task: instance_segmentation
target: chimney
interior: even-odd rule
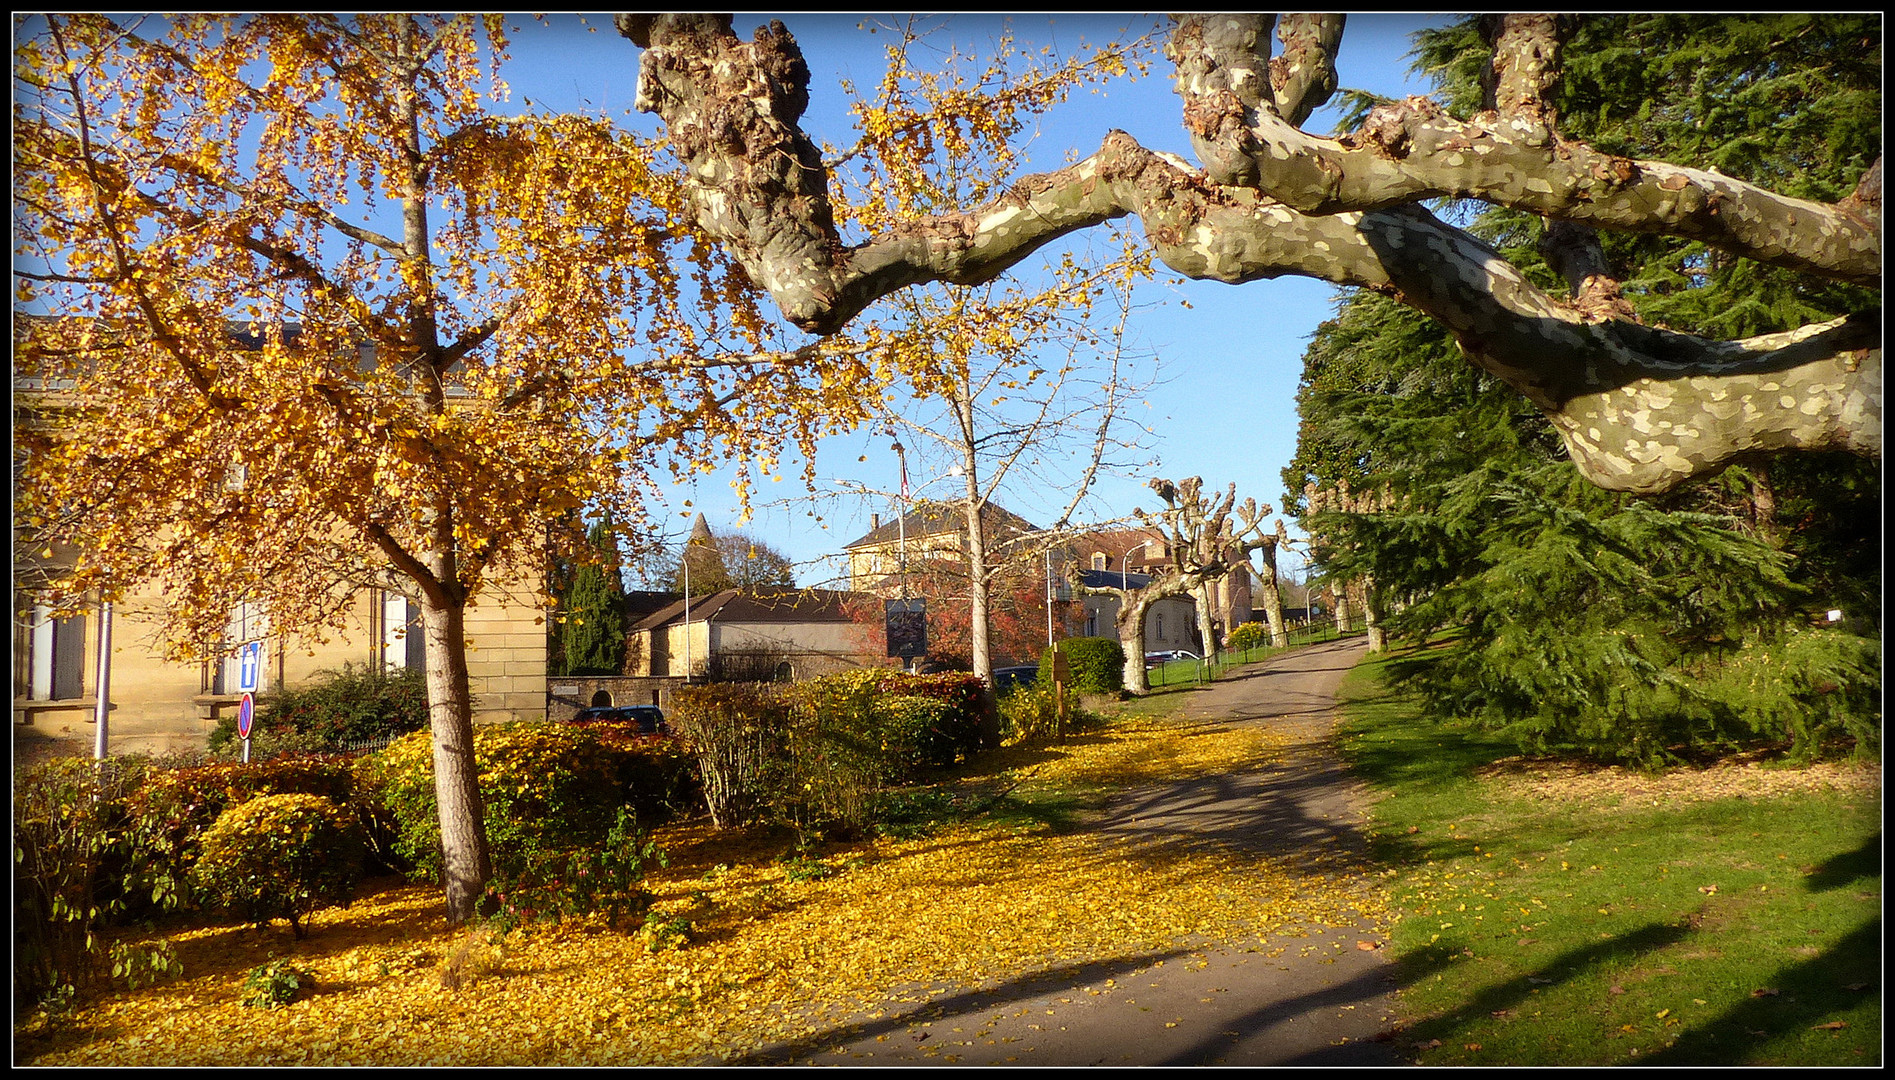
[[[871,530],[878,528],[880,523],[879,513],[871,513]]]

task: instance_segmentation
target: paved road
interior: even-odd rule
[[[1365,922],[1293,941],[1238,940],[1046,972],[1005,984],[968,989],[940,987],[926,1005],[902,1005],[800,1044],[773,1047],[752,1057],[754,1063],[865,1065],[982,1064],[1032,1066],[1186,1065],[1401,1065],[1386,1037],[1392,1027],[1394,978],[1383,949],[1363,950],[1357,942],[1385,942],[1377,928]],[[1294,858],[1320,852],[1357,852],[1362,792],[1328,750],[1335,690],[1364,647],[1360,638],[1302,649],[1250,667],[1192,693],[1184,716],[1211,722],[1266,725],[1291,747],[1259,771],[1124,792],[1090,823],[1104,834],[1164,835]]]

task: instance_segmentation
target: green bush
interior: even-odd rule
[[[1076,637],[1063,640],[1044,654],[1040,666],[1042,672],[1051,672],[1053,668],[1053,652],[1055,648],[1066,656],[1072,690],[1079,692],[1117,695],[1124,690],[1124,667],[1126,660],[1123,648],[1116,639],[1096,637]]]
[[[320,796],[339,805],[356,805],[356,788],[348,763],[337,759],[299,757],[249,763],[224,762],[170,769],[152,768],[126,802],[129,864],[125,878],[134,909],[146,904],[163,912],[190,905],[189,875],[199,856],[201,836],[227,808],[259,796],[291,793]]]
[[[636,815],[622,807],[611,830],[601,842],[554,849],[534,847],[523,858],[509,859],[506,868],[497,871],[486,891],[496,909],[492,921],[502,933],[528,922],[551,921],[604,912],[608,925],[615,925],[621,917],[646,913],[655,897],[642,883],[647,863],[666,864],[664,854],[652,840],[637,828]]]
[[[429,720],[425,673],[418,669],[345,664],[340,671],[319,672],[316,681],[283,690],[263,701],[256,715],[251,739],[253,760],[283,752],[316,750],[341,751],[426,728]],[[241,748],[234,717],[225,717],[209,736],[212,751],[235,755]]]
[[[622,802],[618,780],[622,751],[589,726],[525,722],[478,726],[474,733],[474,751],[484,809],[484,821],[495,873],[519,873],[544,854],[602,842],[613,827]],[[357,770],[358,780],[391,818],[395,850],[421,877],[438,879],[443,868],[430,732],[420,730],[361,760]]]
[[[125,957],[114,957],[103,943],[106,928],[125,913],[125,888],[118,880],[125,865],[124,803],[128,792],[142,780],[143,762],[114,759],[103,768],[91,759],[63,758],[24,768],[14,774],[13,807],[15,873],[14,982],[16,1012],[39,1002],[70,999],[104,979],[109,967],[125,968]]]
[[[950,767],[957,763],[973,742],[964,711],[942,699],[911,694],[888,694],[879,698],[876,704],[882,757],[890,780],[912,779],[922,767]]]
[[[1054,689],[1049,685],[1036,683],[1017,687],[997,701],[997,706],[1002,724],[1003,740],[1009,744],[1032,741],[1061,734],[1059,728],[1057,702]]]
[[[204,900],[258,923],[280,917],[288,920],[296,937],[305,937],[307,914],[325,906],[347,906],[362,875],[363,846],[355,816],[331,800],[307,793],[259,796],[225,810],[201,837],[199,858],[190,875]]]
[[[274,1008],[289,1005],[305,989],[314,989],[314,979],[309,973],[295,967],[286,959],[280,959],[257,967],[247,973],[242,985],[243,995],[241,1002],[243,1006],[255,1008]]]

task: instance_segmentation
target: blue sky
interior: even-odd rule
[[[1294,397],[1304,347],[1318,323],[1332,313],[1333,288],[1296,277],[1236,286],[1205,282],[1173,283],[1168,275],[1145,291],[1133,326],[1134,344],[1160,358],[1162,379],[1138,414],[1149,425],[1158,468],[1143,474],[1100,481],[1088,511],[1093,520],[1124,516],[1136,506],[1154,507],[1145,480],[1200,475],[1214,489],[1235,481],[1239,493],[1281,507],[1281,471],[1295,451]],[[657,135],[657,118],[631,111],[640,51],[612,28],[610,15],[512,16],[510,61],[501,69],[512,99],[498,111],[585,111],[604,114],[628,129]],[[1035,169],[1053,168],[1096,151],[1107,129],[1123,128],[1147,147],[1192,159],[1166,61],[1157,57],[1147,78],[1114,82],[1100,94],[1080,94],[1043,119],[1028,151]],[[841,80],[872,90],[882,73],[890,33],[867,29],[898,17],[855,14],[787,14],[779,16],[796,36],[812,71],[811,104],[804,126],[819,141],[843,146],[853,141]],[[890,500],[828,502],[819,525],[801,495],[800,461],[786,461],[783,482],[762,484],[747,531],[797,562],[799,584],[826,585],[841,567],[825,560],[868,529],[870,513],[892,514]],[[1120,14],[1069,13],[1057,15],[949,15],[927,20],[942,29],[928,41],[978,50],[1006,25],[1026,53],[1048,44],[1061,55],[1120,36],[1129,22],[1150,29],[1158,19]],[[1338,59],[1342,86],[1393,96],[1425,91],[1407,74],[1408,35],[1419,26],[1447,22],[1446,15],[1373,14],[1351,16]],[[816,454],[816,471],[832,493],[838,480],[872,490],[892,491],[899,483],[887,436],[864,432],[827,441]],[[663,515],[680,542],[698,510],[717,531],[738,525],[738,503],[724,472],[673,492]],[[996,501],[1038,524],[1048,523],[1068,492],[1003,491]],[[911,479],[917,489],[938,479],[938,470],[910,455]],[[745,38],[771,15],[737,15],[736,30]],[[1307,127],[1325,133],[1335,125],[1334,109],[1317,114]],[[955,488],[938,481],[924,493],[943,496]],[[807,339],[786,326],[788,344]]]
[[[1240,498],[1250,495],[1281,509],[1281,471],[1295,451],[1294,396],[1304,348],[1316,325],[1331,313],[1335,289],[1321,282],[1287,278],[1238,286],[1201,282],[1156,285],[1144,299],[1164,303],[1143,310],[1134,327],[1141,343],[1162,358],[1164,382],[1152,391],[1148,415],[1161,476],[1201,475],[1210,487],[1236,482]],[[656,131],[656,118],[628,112],[636,77],[637,49],[612,30],[608,16],[558,16],[540,25],[521,20],[504,76],[512,86],[515,103],[556,109],[600,109],[634,130]],[[1069,154],[1090,154],[1110,127],[1123,128],[1148,147],[1192,158],[1166,62],[1159,60],[1148,78],[1115,84],[1101,96],[1077,96],[1043,122],[1029,151],[1037,168],[1056,167]],[[800,43],[812,71],[811,106],[804,125],[818,141],[851,142],[840,80],[871,88],[882,71],[887,34],[864,30],[874,17],[857,14],[788,14],[780,16]],[[886,500],[830,504],[819,528],[804,505],[758,505],[747,530],[799,563],[798,583],[818,585],[838,569],[820,562],[868,529],[869,513],[891,514]],[[1445,15],[1373,14],[1351,16],[1338,59],[1342,86],[1393,96],[1426,91],[1408,72],[1408,36],[1416,27],[1447,22]],[[884,490],[897,486],[887,438],[864,433],[828,440],[817,454],[818,475]],[[1083,40],[1096,43],[1114,37],[1131,15],[1074,13],[1054,16],[1015,16],[1009,21],[1017,43],[1069,52]],[[736,525],[737,502],[721,473],[674,494],[670,519],[681,534],[694,510],[703,510],[714,530]],[[1153,503],[1140,475],[1101,484],[1092,510],[1101,518]],[[976,45],[993,37],[1003,19],[994,15],[956,15],[937,19],[959,43]],[[999,501],[1032,520],[1060,495],[1024,491]],[[792,476],[760,493],[762,500],[801,491]],[[745,38],[770,16],[738,15],[735,28]],[[1311,120],[1310,130],[1329,131],[1336,121],[1332,109]],[[928,494],[954,490],[940,482]],[[916,473],[917,487],[934,478]]]

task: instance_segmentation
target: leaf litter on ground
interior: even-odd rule
[[[1282,942],[1387,914],[1383,895],[1339,864],[1284,862],[1186,844],[974,819],[910,839],[881,838],[821,853],[833,873],[794,880],[778,858],[783,846],[753,834],[717,834],[697,820],[661,832],[672,863],[650,879],[661,918],[690,922],[684,947],[653,951],[651,936],[595,917],[506,934],[447,925],[435,887],[385,881],[350,906],[317,912],[307,941],[293,941],[286,930],[201,924],[171,935],[187,974],[177,982],[93,1000],[57,1023],[16,1029],[16,1062],[43,1065],[673,1065],[727,1063],[770,1043],[807,1037],[860,1012],[947,984],[974,986],[1081,960],[1140,957],[1179,945],[1259,935]],[[1138,719],[1035,751],[1007,782],[1015,788],[1132,785],[1254,767],[1281,750],[1262,731]],[[238,988],[247,970],[285,956],[315,977],[314,992],[278,1010],[244,1009]]]

